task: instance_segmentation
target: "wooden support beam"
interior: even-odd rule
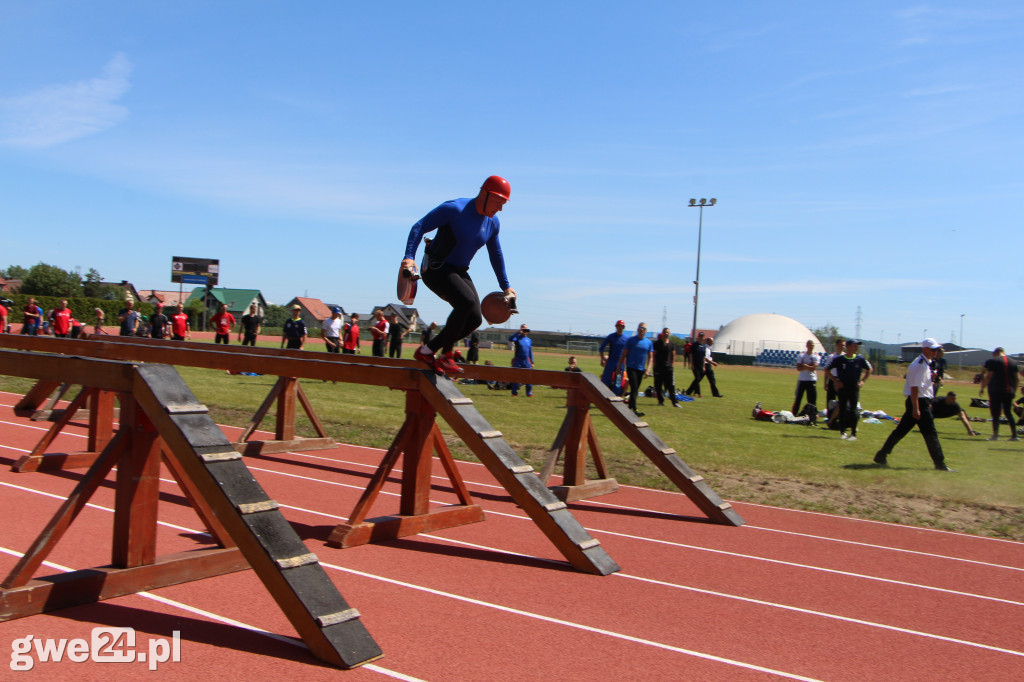
[[[360,666],[382,656],[380,649],[362,624],[357,611],[351,608],[334,586],[324,570],[246,467],[227,439],[171,366],[146,364],[136,368],[137,381],[133,395],[166,443],[167,457],[176,459],[183,475],[191,479],[197,493],[204,499],[312,653],[323,661],[345,668]]]
[[[86,473],[16,565],[0,585],[4,589],[20,587],[28,582],[80,512],[114,465],[124,448],[124,439],[119,433],[105,449]]]
[[[730,504],[721,499],[710,487],[705,480],[686,465],[673,448],[668,447],[654,432],[647,423],[642,421],[595,376],[584,373],[577,373],[583,380],[581,387],[583,395],[609,419],[650,460],[715,523],[735,526],[744,525],[744,521]]]
[[[87,451],[92,452],[100,452],[113,437],[113,424],[115,416],[114,402],[116,393],[100,389],[92,389],[89,411],[88,422]]]
[[[35,579],[16,587],[0,591],[0,622],[127,595],[223,574],[248,569],[248,563],[238,548],[220,549],[196,550],[163,556],[153,563],[128,569],[111,566],[92,568]]]
[[[579,389],[568,389],[566,404],[566,416],[541,471],[541,480],[547,485],[559,458],[563,455],[563,484],[549,487],[554,495],[565,502],[574,501],[616,492],[619,486],[616,480],[608,475],[602,452],[599,446],[590,413],[591,404]],[[599,479],[586,480],[587,453],[591,454]]]
[[[115,506],[111,565],[118,567],[130,568],[153,563],[156,558],[156,532],[157,528],[161,453],[161,440],[153,425],[129,395],[122,395],[121,430],[126,436],[126,443],[118,462],[115,486]]]
[[[457,434],[569,562],[580,571],[602,575],[621,570],[596,539],[591,536],[571,513],[564,502],[559,500],[543,485],[531,466],[525,464],[499,433],[483,417],[472,404],[467,404],[455,384],[428,371],[421,371],[417,373],[420,383],[420,392],[438,414],[442,416]]]
[[[484,516],[483,510],[473,502],[435,420],[435,411],[418,392],[408,391],[406,399],[406,419],[346,522],[335,527],[327,541],[328,546],[345,548],[482,521]],[[403,462],[400,499],[398,514],[365,519],[385,482],[401,457]],[[430,499],[433,456],[436,452],[461,503],[432,509]]]

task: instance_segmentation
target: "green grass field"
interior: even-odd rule
[[[957,473],[935,472],[919,433],[910,433],[889,457],[890,469],[871,467],[871,459],[895,424],[860,424],[857,442],[845,442],[828,429],[754,421],[750,411],[759,400],[767,410],[790,409],[797,371],[721,365],[715,370],[724,399],[705,397],[677,408],[657,406],[655,399],[640,397],[639,408],[656,433],[725,498],[957,530],[1024,540],[1024,443],[988,442],[989,424],[976,424],[982,436],[970,438],[957,419],[939,420],[938,427],[947,462]],[[387,448],[403,420],[404,393],[376,387],[305,380],[301,383],[330,435],[343,442]],[[459,385],[462,390],[525,460],[539,468],[564,416],[565,391],[536,386],[533,398],[513,398],[508,391],[490,391],[485,386]],[[249,377],[208,370],[179,368],[186,382],[219,422],[241,426],[247,423],[275,381],[274,376]],[[667,488],[671,486],[658,470],[597,412],[595,427],[611,473],[621,483]],[[884,411],[898,417],[904,408],[901,377],[872,377],[860,393],[864,409]],[[536,368],[561,371],[568,362],[566,354],[535,352]],[[947,384],[966,406],[978,387],[967,382]],[[508,350],[483,349],[480,358],[505,366],[512,356]],[[471,453],[441,424],[455,456],[472,460]],[[26,380],[1,377],[0,389],[22,391],[32,384]],[[583,371],[601,372],[596,356],[577,356]],[[689,370],[677,369],[677,383],[685,387],[691,378]],[[315,435],[303,417],[297,421],[300,435]],[[987,410],[967,408],[970,416],[988,417]],[[314,339],[307,349],[319,352],[323,345]]]

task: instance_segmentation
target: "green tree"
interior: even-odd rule
[[[72,297],[80,297],[83,293],[82,281],[79,275],[45,263],[39,263],[31,268],[23,279],[21,293],[37,296]]]
[[[283,327],[285,322],[290,318],[289,312],[284,306],[273,304],[267,304],[265,311],[263,326],[267,327],[278,328]]]
[[[840,338],[840,333],[837,326],[831,323],[827,323],[821,327],[813,329],[812,332],[824,346],[828,350],[832,349],[837,338]]]
[[[24,280],[29,271],[22,266],[14,265],[10,265],[4,271],[0,271],[0,275],[8,279],[17,279]]]
[[[103,298],[102,275],[94,268],[90,268],[85,278],[83,286],[84,296],[92,298]]]

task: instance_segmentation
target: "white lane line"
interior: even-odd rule
[[[182,610],[215,621],[250,631],[284,643],[308,650],[305,644],[299,639],[279,634],[221,615],[149,592],[143,591],[123,596],[138,596]],[[421,679],[393,671],[375,664],[365,664],[362,668],[383,674],[390,677],[411,682],[423,682]],[[43,565],[62,572],[68,573],[77,570],[72,568],[48,561],[43,561]],[[1,546],[0,551],[14,557],[21,558],[24,554]]]
[[[0,424],[18,427],[26,429],[41,431],[45,432],[49,431],[49,427],[41,427],[30,424],[16,422],[0,421]],[[81,434],[71,431],[62,430],[60,433],[64,435],[73,436],[71,437],[87,438],[87,434]]]
[[[628,534],[594,529],[587,529],[593,532],[632,539],[636,539],[654,543],[740,558],[838,575],[943,593],[1019,606],[1024,606],[1023,602],[932,586],[828,568],[756,556],[662,540],[640,537]]]
[[[744,524],[741,528],[751,530],[758,530],[766,532],[771,532],[815,539],[827,542],[833,542],[921,556],[973,564],[1014,571],[1024,571],[1024,567],[1012,566],[954,556],[933,553],[890,546],[819,535],[786,530],[750,524]],[[640,512],[670,516],[675,515],[671,512],[596,501],[592,499],[577,501],[576,505],[583,503],[589,505],[600,506]]]
[[[756,526],[742,526],[753,530],[757,530],[797,536],[826,541],[878,549],[921,556],[962,562],[972,564],[1001,569],[1024,572],[1024,567],[1011,566],[976,560],[939,554],[856,541],[772,528]]]
[[[704,552],[827,573],[920,589],[1019,606],[1024,606],[1022,602],[990,596],[938,587],[811,565],[710,548],[589,527],[585,527],[590,534],[602,534]],[[252,470],[334,486],[362,490],[366,487],[321,480],[316,478],[255,467],[249,467]],[[485,513],[520,520],[532,521],[529,516],[485,509]],[[444,504],[444,502],[431,500],[432,503]],[[389,495],[398,496],[397,492]]]
[[[550,623],[661,649],[733,666],[780,676],[789,679],[810,681],[814,679],[719,656],[666,644],[548,616],[430,588],[349,568],[321,562],[322,566],[346,573],[384,582],[458,601]]]
[[[932,639],[1024,657],[1024,652],[936,634],[825,612],[721,592],[629,574],[624,572],[618,572],[610,575],[646,583],[759,605],[861,625]],[[559,563],[551,560],[468,542],[451,539],[424,533],[419,537],[426,537],[445,543],[475,548],[495,552],[500,552],[552,563]]]

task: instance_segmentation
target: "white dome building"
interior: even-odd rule
[[[807,339],[815,342],[814,352],[822,354],[826,350],[818,339],[806,326],[791,318],[782,315],[759,313],[742,316],[732,321],[715,334],[712,349],[715,353],[737,356],[760,357],[767,351],[778,351],[787,357],[804,351]]]

